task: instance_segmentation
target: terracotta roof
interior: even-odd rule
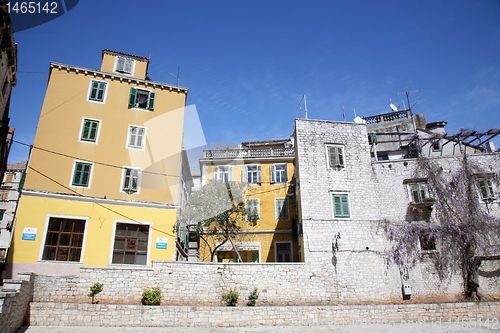
[[[7,170],[25,170],[26,168],[27,162],[18,162],[20,163],[8,164],[7,166]]]
[[[103,49],[102,52],[104,53],[116,55],[122,55],[127,57],[134,58],[147,61],[149,62],[149,58],[145,57],[138,56],[130,54],[119,52],[107,49]]]

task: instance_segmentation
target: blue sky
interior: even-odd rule
[[[387,105],[390,99],[403,108],[404,92],[410,89],[414,113],[425,113],[427,121],[446,120],[449,135],[464,127],[482,130],[500,126],[500,0],[465,1],[459,0],[339,1],[243,0],[181,1],[83,0],[68,13],[50,22],[15,34],[18,45],[18,85],[14,88],[11,103],[11,126],[16,128],[15,139],[27,143],[33,142],[47,84],[50,61],[95,69],[99,69],[102,48],[143,56],[151,56],[149,75],[155,81],[176,84],[176,79],[168,72],[175,73],[180,65],[180,85],[190,89],[187,104],[195,104],[207,141],[237,143],[248,140],[287,138],[293,131],[294,119],[299,116],[299,100],[306,93],[309,118],[342,121],[342,110],[344,106],[347,121],[353,121],[355,108],[358,115],[367,116],[391,111]],[[28,149],[14,143],[8,163],[27,160]],[[500,138],[494,144],[500,148]]]

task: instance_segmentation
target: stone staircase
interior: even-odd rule
[[[18,279],[7,279],[3,280],[3,284],[0,288],[0,329],[2,333],[11,333],[16,332],[19,327],[24,323],[29,308],[29,304],[32,299],[33,286],[32,275],[31,273],[26,273],[24,274],[18,274]]]

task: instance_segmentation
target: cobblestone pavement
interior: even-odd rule
[[[39,326],[23,327],[15,333],[110,333],[114,332],[123,333],[211,333],[250,333],[261,332],[284,333],[327,333],[331,332],[340,333],[419,333],[483,333],[500,332],[500,323],[484,325],[480,327],[469,325],[464,322],[459,324],[458,323],[418,323],[384,324],[340,325],[322,326],[267,326],[245,327],[87,327],[65,326]]]

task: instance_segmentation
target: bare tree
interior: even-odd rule
[[[188,225],[190,236],[203,241],[210,252],[210,261],[213,261],[216,253],[218,249],[229,241],[241,262],[241,258],[233,240],[236,237],[247,214],[245,207],[244,198],[246,191],[246,185],[236,182],[225,182],[211,181],[202,187],[200,191],[196,192],[191,195],[181,216],[181,221]]]

